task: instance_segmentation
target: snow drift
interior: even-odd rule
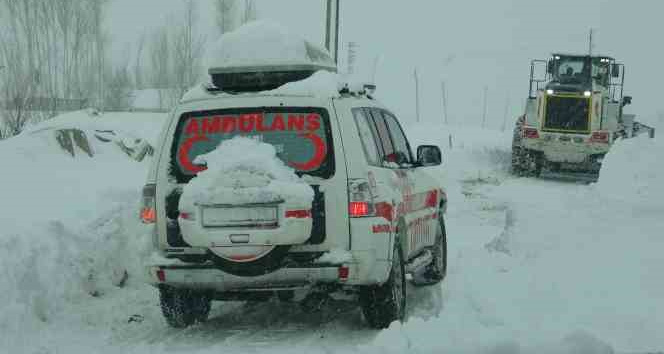
[[[628,202],[633,205],[637,205],[641,208],[650,207],[664,210],[664,190],[661,186],[664,179],[664,167],[662,154],[664,150],[664,139],[658,137],[651,139],[644,134],[635,138],[617,141],[604,160],[597,185],[598,190],[604,194],[619,201]]]
[[[22,332],[22,328],[33,328],[36,323],[55,323],[78,303],[95,296],[100,296],[128,282],[141,282],[140,256],[149,238],[137,219],[141,188],[147,172],[148,158],[141,162],[134,160],[115,144],[94,138],[98,131],[110,132],[112,128],[116,137],[123,139],[129,136],[119,132],[118,127],[129,131],[140,125],[143,129],[134,129],[138,137],[152,139],[152,135],[141,136],[141,131],[159,131],[164,117],[155,115],[134,116],[133,121],[129,114],[110,114],[92,118],[85,112],[77,112],[40,124],[16,137],[0,142],[0,160],[3,164],[3,175],[0,187],[0,270],[0,333]],[[81,133],[85,143],[77,142],[94,154],[81,153],[79,145],[71,147],[72,154],[62,147],[58,132],[75,129]]]

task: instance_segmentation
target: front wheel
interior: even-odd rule
[[[520,147],[513,146],[512,150],[511,163],[511,171],[514,175],[519,176],[523,176],[525,173],[525,167],[526,165],[524,153]]]
[[[447,245],[445,223],[441,214],[438,219],[438,229],[435,243],[432,249],[432,261],[427,265],[422,273],[413,277],[413,284],[418,286],[423,285],[433,285],[441,282],[445,278],[447,269]]]
[[[211,305],[211,299],[207,294],[187,289],[179,289],[171,287],[159,287],[160,297],[160,303],[163,315],[170,326],[176,328],[185,328],[197,322],[201,322],[206,320],[210,311]]]
[[[393,321],[404,321],[406,310],[406,284],[405,267],[401,248],[398,239],[395,244],[392,260],[392,265],[389,277],[386,283],[376,286],[370,286],[362,289],[360,296],[360,301],[364,317],[372,328],[379,329],[387,328]]]

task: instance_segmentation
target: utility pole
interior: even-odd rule
[[[593,46],[593,30],[591,27],[589,34],[589,56],[592,56]]]
[[[506,128],[508,114],[509,108],[510,99],[509,94],[506,99],[504,114],[504,117],[502,127],[502,131],[504,132]]]
[[[356,42],[348,42],[348,48],[347,69],[347,74],[351,76],[354,72],[354,66],[356,58],[357,52],[356,54],[357,44]]]
[[[339,0],[327,0],[326,19],[326,31],[325,46],[335,62],[338,64],[338,57],[339,35]]]
[[[486,85],[484,88],[484,96],[483,111],[482,124],[482,128],[485,128],[487,115],[487,104],[488,88]]]
[[[372,70],[371,79],[370,83],[375,84],[375,79],[379,57],[377,54],[374,58],[373,63]]]
[[[446,84],[444,80],[441,83],[442,104],[444,119],[445,124],[447,125],[449,124],[448,119],[447,95],[446,88]]]
[[[416,120],[419,124],[420,120],[420,110],[419,89],[419,81],[417,69],[416,67],[414,70],[415,91],[415,101],[416,109]]]

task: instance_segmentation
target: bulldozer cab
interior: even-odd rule
[[[541,90],[552,84],[570,90],[582,92],[587,91],[605,91],[604,95],[608,97],[611,102],[621,102],[623,96],[624,74],[624,65],[617,63],[613,57],[599,55],[595,56],[554,53],[549,60],[532,60],[531,65],[530,92],[529,97],[534,98],[534,92]]]
[[[612,77],[619,77],[620,73],[620,69],[613,58],[602,56],[586,56],[570,55],[554,54],[549,62],[548,71],[553,81],[563,84],[573,84],[589,86],[596,85],[606,88],[610,86]]]

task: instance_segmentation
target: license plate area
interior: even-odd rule
[[[244,205],[242,206],[202,206],[202,226],[213,228],[235,228],[270,229],[279,228],[278,205]]]

